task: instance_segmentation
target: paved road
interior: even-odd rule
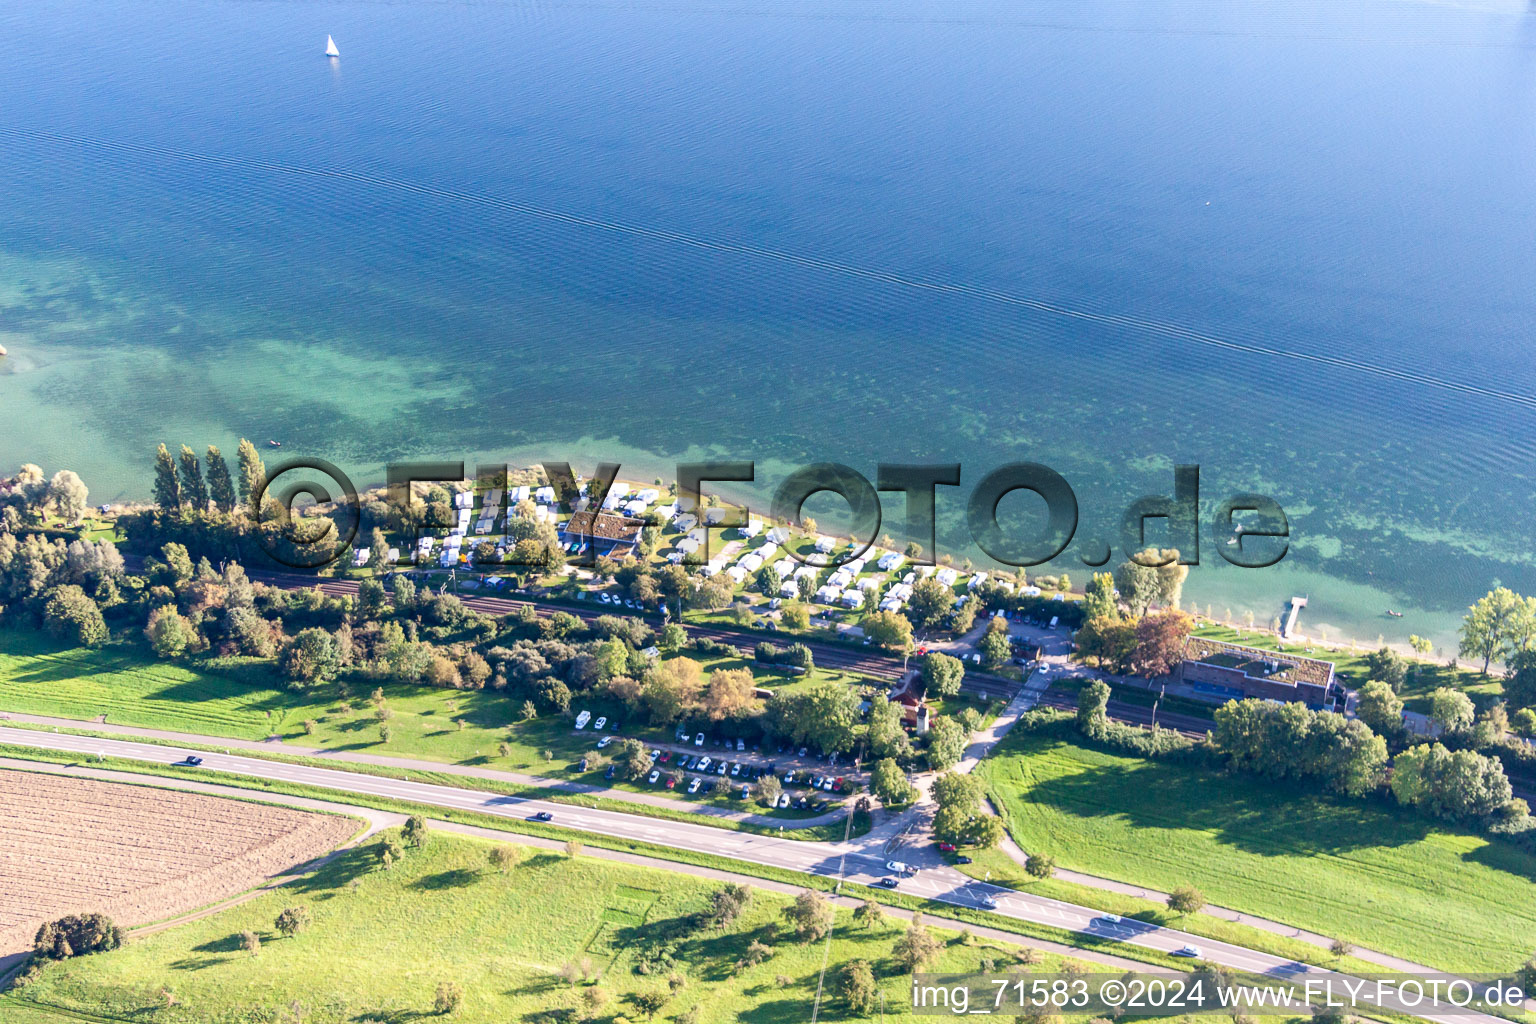
[[[82,720],[0,711],[0,722],[13,721],[64,729],[79,730],[186,745],[189,749],[210,745],[233,751],[261,752],[341,761],[420,772],[453,775],[519,786],[535,787],[575,795],[595,795],[609,799],[730,820],[763,828],[784,827],[791,830],[808,828],[841,819],[841,811],[828,811],[820,815],[791,818],[774,816],[701,803],[656,792],[638,792],[576,782],[556,777],[531,775],[492,768],[377,754],[354,750],[336,750],[286,743],[274,738],[262,741],[224,737],[211,738],[201,735],[90,720]],[[781,773],[790,768],[810,770],[818,774],[858,774],[844,769],[830,769],[816,761],[792,756],[739,754],[726,754],[727,760],[766,764],[771,758]],[[742,780],[727,776],[707,775],[708,781],[739,786]],[[813,793],[798,785],[786,788],[793,798]],[[671,762],[656,766],[665,774],[679,773]],[[700,747],[697,752],[718,756],[722,751]],[[678,785],[685,787],[696,772],[685,774]],[[842,800],[840,794],[820,793],[821,798]],[[662,750],[677,750],[681,748],[660,744]],[[167,748],[167,757],[180,755]],[[594,754],[597,735],[593,732]]]
[[[205,754],[204,770],[305,784],[341,793],[364,794],[515,819],[547,811],[559,827],[725,856],[740,861],[871,884],[890,873],[882,847],[890,837],[874,833],[850,842],[815,844],[627,814],[443,786],[374,777],[330,769],[281,764],[237,755]],[[991,902],[998,914],[1166,952],[1190,945],[1200,948],[1204,957],[1239,970],[1289,979],[1327,976],[1332,972],[1237,946],[1137,922],[1104,923],[1093,910],[976,881],[951,868],[934,866],[901,883],[901,891],[954,905],[981,909]],[[0,742],[89,756],[98,753],[134,760],[167,763],[166,749],[137,742],[0,728]],[[1454,1019],[1460,1024],[1495,1024],[1496,1018],[1472,1014]]]

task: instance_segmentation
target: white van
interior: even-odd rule
[[[591,719],[591,715],[589,711],[583,710],[577,717],[575,723],[575,729],[580,730],[585,728]]]

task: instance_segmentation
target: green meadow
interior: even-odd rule
[[[852,1013],[835,984],[842,964],[858,958],[870,962],[884,997],[886,1019],[910,1017],[909,980],[892,958],[892,947],[906,923],[893,918],[870,928],[840,909],[830,945],[797,942],[781,914],[790,897],[755,889],[744,914],[728,927],[716,928],[695,919],[719,884],[676,873],[523,847],[519,863],[503,872],[488,864],[489,842],[437,833],[387,871],[380,867],[374,844],[346,852],[309,878],[213,915],[134,940],[119,950],[48,966],[36,981],[0,999],[0,1019],[26,1022],[134,1020],[163,1024],[243,1024],[301,1020],[313,1024],[360,1021],[401,1022],[434,1015],[434,997],[441,983],[458,985],[464,999],[451,1020],[468,1024],[540,1021],[647,1019],[634,997],[644,993],[666,994],[656,1019],[791,1024],[810,1021],[824,961],[827,981],[820,1016],[833,1020],[879,1020],[880,1013]],[[954,930],[933,929],[944,945],[933,968],[957,972],[1016,963],[1019,945],[961,940]],[[273,927],[277,915],[288,906],[306,906],[313,924],[293,937],[281,937]],[[739,966],[753,940],[769,945],[772,954],[754,966]],[[261,937],[254,957],[241,946],[246,930]]]
[[[1298,787],[1089,749],[1055,737],[1019,731],[1009,736],[979,768],[1014,838],[1026,851],[1052,855],[1062,867],[1167,891],[1186,883],[1198,887],[1212,903],[1283,922],[1443,969],[1469,972],[1511,970],[1531,955],[1536,938],[1536,858],[1508,844],[1446,827],[1383,802],[1335,800]]]

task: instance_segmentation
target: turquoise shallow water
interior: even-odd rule
[[[940,2],[326,3],[65,1],[0,8],[0,345],[0,460],[79,468],[101,497],[144,495],[153,444],[282,438],[288,451],[332,457],[366,478],[401,457],[620,458],[650,477],[686,454],[757,458],[766,481],[798,462],[962,461],[967,485],[1001,462],[1032,458],[1066,474],[1084,506],[1083,536],[1108,536],[1117,511],[1148,489],[1169,490],[1173,462],[1201,463],[1207,496],[1262,489],[1291,512],[1296,545],[1277,569],[1239,572],[1208,556],[1190,584],[1194,601],[1270,619],[1293,591],[1312,595],[1307,618],[1342,635],[1448,634],[1456,611],[1496,579],[1536,593],[1530,541],[1536,370],[1532,360],[1536,21],[1525,3]],[[342,46],[338,63],[319,55],[327,32]],[[967,489],[945,504],[953,524]]]

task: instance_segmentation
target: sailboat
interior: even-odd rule
[[[339,51],[333,37],[328,34],[325,52],[326,56],[333,58],[339,58]]]

